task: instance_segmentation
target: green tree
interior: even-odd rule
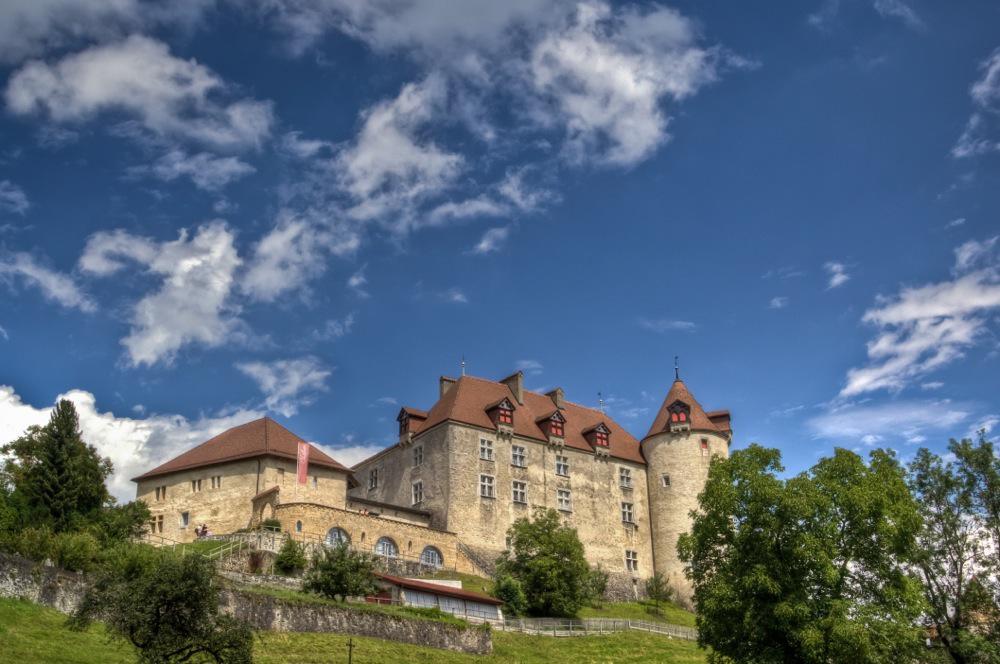
[[[93,583],[70,621],[70,627],[83,630],[94,620],[102,620],[113,635],[129,643],[136,649],[139,663],[163,664],[193,661],[206,661],[231,664],[249,664],[252,660],[252,633],[249,626],[219,612],[219,590],[212,562],[200,555],[180,556],[169,550],[125,545],[115,548],[95,576]]]
[[[905,571],[922,521],[904,480],[904,473],[890,452],[874,451],[868,464],[856,454],[840,449],[805,473],[785,481],[777,477],[783,470],[779,451],[754,445],[713,462],[689,534],[682,535],[678,549],[694,588],[700,644],[713,648],[713,660],[761,664],[792,662],[817,663],[844,662],[873,663],[911,661],[921,654],[923,630],[916,624],[924,608],[919,585]]]
[[[501,574],[495,578],[494,589],[493,593],[496,598],[504,602],[504,613],[509,617],[521,615],[526,611],[526,599],[524,591],[521,585],[518,581],[508,574]]]
[[[926,449],[919,450],[909,469],[909,484],[920,505],[925,523],[918,538],[916,567],[929,607],[927,614],[949,658],[959,664],[1000,663],[1000,568],[997,553],[1000,546],[1000,463],[990,442],[982,433],[977,445],[968,440],[950,442],[949,449],[955,460],[947,462]]]
[[[69,400],[61,400],[53,410],[48,423],[44,427],[32,426],[23,436],[0,448],[8,457],[4,463],[4,475],[12,485],[14,503],[23,506],[23,522],[33,525],[49,525],[57,532],[72,530],[96,519],[101,509],[112,501],[103,481],[112,473],[112,465],[109,459],[100,457],[95,447],[83,443],[75,408]]]
[[[148,506],[142,501],[133,501],[120,505],[109,505],[101,511],[91,530],[106,546],[116,543],[126,542],[140,537],[148,532],[151,515]]]
[[[376,591],[374,571],[375,560],[369,554],[351,550],[345,542],[333,547],[325,547],[314,556],[310,567],[304,578],[303,588],[307,591],[322,595],[329,598],[343,601],[350,596],[368,596]]]
[[[660,604],[671,600],[673,596],[673,590],[667,583],[664,577],[660,572],[657,572],[647,579],[645,586],[646,595],[654,604],[654,610],[658,615],[660,612]]]
[[[497,565],[498,576],[508,575],[519,582],[525,593],[526,611],[532,615],[573,617],[586,604],[593,599],[593,576],[584,556],[584,549],[575,529],[563,523],[559,513],[552,509],[537,508],[532,519],[525,518],[517,519],[507,532],[511,542],[510,549],[502,554]]]
[[[307,562],[304,550],[302,546],[289,537],[283,544],[276,557],[274,563],[274,567],[280,574],[287,575],[293,575],[298,573],[305,569]]]

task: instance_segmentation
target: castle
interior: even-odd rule
[[[427,411],[404,406],[398,414],[399,441],[349,469],[267,417],[237,426],[135,478],[138,497],[151,508],[153,535],[176,541],[190,541],[198,524],[208,524],[214,533],[228,533],[275,518],[291,536],[305,541],[343,542],[385,557],[480,574],[490,574],[496,557],[506,548],[506,530],[518,518],[529,516],[535,507],[553,507],[577,530],[590,563],[609,572],[608,595],[623,599],[640,596],[646,578],[659,571],[687,602],[691,592],[675,549],[679,535],[687,531],[713,455],[727,456],[732,434],[729,411],[705,411],[677,376],[644,438],[639,441],[603,412],[567,401],[561,388],[542,394],[526,390],[521,371],[499,381],[467,376],[440,379],[438,401]]]

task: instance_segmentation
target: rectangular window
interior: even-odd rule
[[[423,461],[423,450],[422,445],[413,448],[413,465],[418,466],[422,465]]]
[[[480,459],[484,460],[493,461],[493,444],[491,440],[482,438],[480,440]]]
[[[318,476],[312,476],[312,488],[314,489],[318,488]]]
[[[498,421],[500,424],[513,425],[512,411],[508,409],[500,408],[498,412]]]
[[[284,484],[285,472],[285,468],[278,468],[278,484],[281,486],[285,485]]]
[[[202,480],[200,479],[191,481],[192,492],[200,492],[202,487]]]
[[[162,514],[151,519],[151,532],[154,534],[163,532],[163,522],[164,518]]]
[[[667,474],[662,474],[660,479],[662,487],[669,487],[671,484],[670,476]]]
[[[638,571],[638,556],[636,551],[626,550],[625,553],[625,560],[627,572],[628,571],[633,573]]]
[[[481,497],[494,498],[495,496],[494,477],[487,475],[480,475],[480,493]]]
[[[564,427],[562,422],[558,420],[554,419],[550,421],[549,430],[551,436],[558,437],[564,437]]]
[[[705,457],[709,456],[709,442],[707,438],[702,438],[700,442],[701,442],[701,456]]]
[[[181,528],[187,528],[189,525],[189,512],[182,512],[180,516]]]
[[[378,485],[378,469],[376,468],[369,471],[369,490],[377,489]]]
[[[562,489],[557,489],[557,506],[560,511],[572,512],[572,502],[570,490]]]
[[[423,499],[423,488],[422,481],[417,481],[412,484],[412,504],[415,505],[422,503]]]
[[[569,476],[569,458],[561,455],[556,455],[555,470],[555,474],[562,476]]]
[[[211,476],[211,488],[216,489],[221,488],[222,476]]]
[[[526,482],[518,481],[512,481],[512,501],[516,503],[527,504],[527,486]]]
[[[514,445],[512,448],[511,464],[516,467],[526,467],[526,449],[522,446]]]
[[[161,501],[166,499],[167,491],[167,487],[165,486],[155,487],[156,501]]]
[[[619,470],[619,474],[620,486],[623,488],[632,488],[633,484],[632,483],[631,469],[622,467]]]
[[[634,512],[633,503],[623,502],[621,504],[621,513],[622,521],[629,524],[634,523]]]

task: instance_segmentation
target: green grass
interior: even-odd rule
[[[462,583],[462,589],[468,591],[491,595],[493,590],[493,580],[471,574],[445,570],[441,570],[431,574],[421,575],[421,578],[447,580],[460,580]]]
[[[612,618],[640,620],[695,627],[695,614],[694,614],[672,603],[660,603],[659,613],[655,613],[653,603],[646,601],[637,602],[605,603],[599,608],[586,607],[580,611],[580,618]]]
[[[391,661],[442,664],[481,663],[527,664],[562,661],[577,664],[660,662],[666,664],[705,664],[705,655],[694,643],[636,632],[622,633],[609,636],[560,638],[494,632],[494,654],[480,657],[374,639],[327,634],[296,634],[267,632],[259,635],[254,647],[254,661],[264,664],[315,664],[346,661],[348,639],[354,642],[353,661],[357,664],[372,664]],[[116,664],[135,661],[131,649],[118,642],[109,642],[99,625],[81,633],[65,629],[65,616],[52,610],[19,600],[0,599],[0,657],[3,661],[69,664]]]

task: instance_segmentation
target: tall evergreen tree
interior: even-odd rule
[[[4,446],[1,451],[10,456],[4,461],[4,473],[13,487],[13,502],[22,507],[25,525],[49,525],[57,532],[71,530],[97,518],[102,507],[113,502],[104,481],[112,472],[111,460],[100,456],[95,447],[83,442],[77,414],[72,402],[62,399],[53,410],[49,422],[43,427],[33,426],[21,437]]]

